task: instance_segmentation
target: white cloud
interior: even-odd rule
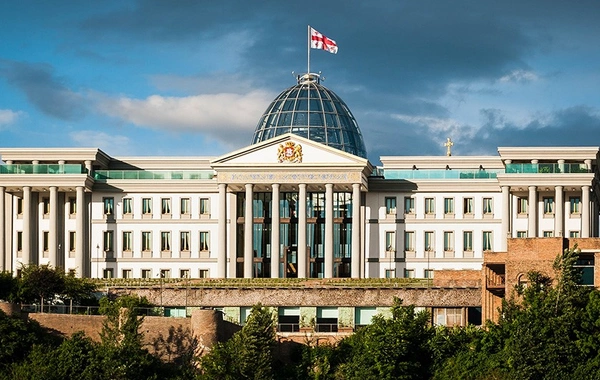
[[[540,78],[537,74],[531,71],[521,70],[513,70],[512,72],[504,76],[499,79],[500,82],[508,83],[512,82],[517,83],[523,83],[536,81]]]
[[[99,147],[104,150],[109,151],[113,154],[124,154],[130,150],[130,140],[128,137],[119,135],[112,135],[102,132],[87,130],[82,130],[80,131],[75,131],[70,133],[69,136],[75,143],[81,146],[87,147],[91,146],[95,147]]]
[[[22,115],[22,112],[18,111],[16,112],[11,110],[5,109],[7,110],[0,109],[0,128],[6,125],[14,123],[17,119],[18,117]]]

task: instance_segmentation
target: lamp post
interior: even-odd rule
[[[97,250],[96,264],[97,269],[96,272],[96,278],[99,278],[99,247],[100,249],[99,244],[97,244],[96,249]]]

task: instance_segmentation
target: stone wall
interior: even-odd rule
[[[481,287],[481,270],[436,270],[434,274],[433,285],[439,287]]]

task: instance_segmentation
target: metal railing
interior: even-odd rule
[[[100,182],[108,180],[188,180],[206,180],[214,178],[214,171],[210,170],[191,170],[167,171],[123,170],[96,170],[94,173],[94,179]]]
[[[9,165],[0,165],[0,174],[84,174],[88,171],[80,164],[31,164],[11,164]]]

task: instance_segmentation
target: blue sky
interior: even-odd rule
[[[311,50],[311,71],[322,71],[327,86],[345,100],[360,125],[371,161],[377,165],[381,155],[445,155],[443,143],[448,136],[454,140],[453,155],[495,154],[497,146],[600,146],[600,21],[600,2],[593,0],[570,2],[560,0],[516,1],[469,0],[307,1],[302,2],[229,0],[213,1],[26,1],[0,1],[0,147],[98,147],[113,156],[152,155],[220,155],[249,144],[259,118],[276,94],[296,83],[290,72],[303,73],[307,67],[307,24],[338,42],[338,55]]]

